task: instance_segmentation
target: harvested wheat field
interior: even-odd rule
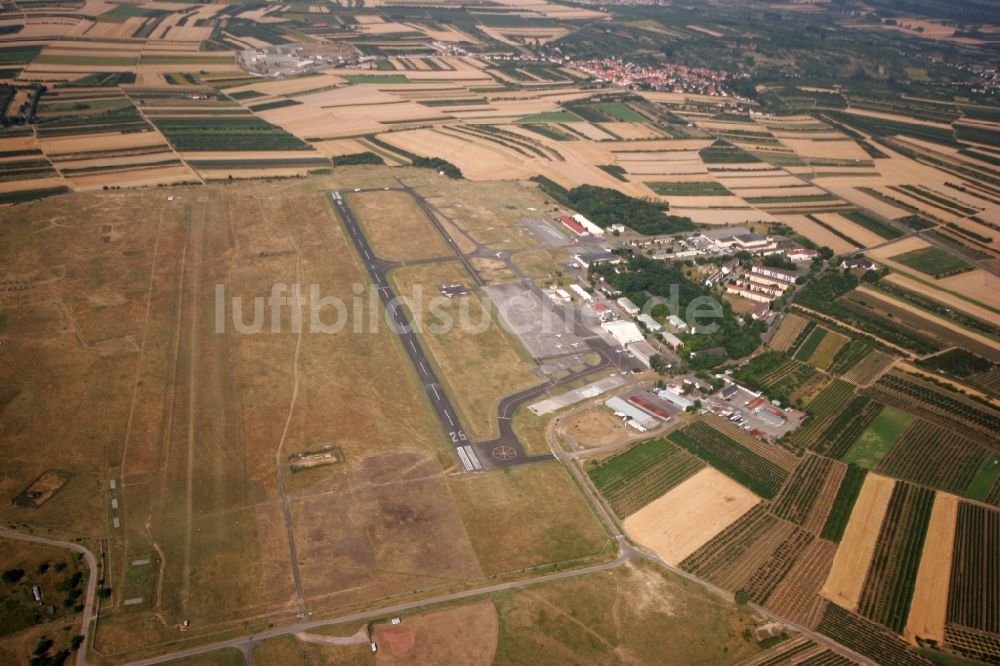
[[[950,307],[988,322],[997,315],[993,310],[985,308],[960,298],[956,298],[952,295],[923,282],[908,277],[898,273],[891,273],[882,279],[927,297]]]
[[[895,485],[895,480],[869,472],[866,478],[837,551],[830,573],[820,593],[826,598],[848,610],[856,610],[868,572],[885,513]]]
[[[776,351],[787,351],[803,331],[808,324],[809,320],[793,313],[789,313],[785,315],[774,334],[770,339],[769,346]]]
[[[925,539],[904,635],[906,639],[915,644],[917,637],[944,642],[955,533],[959,498],[950,494],[940,492],[936,494],[928,528],[929,538]]]
[[[994,309],[1000,309],[1000,278],[979,268],[937,281],[943,287],[958,292],[975,301]]]
[[[652,550],[668,564],[676,565],[736,520],[759,502],[759,498],[747,489],[715,469],[709,467],[702,470],[626,519],[623,524],[626,533],[640,544]]]

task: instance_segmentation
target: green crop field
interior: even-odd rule
[[[554,123],[577,122],[582,122],[581,118],[567,111],[558,111],[554,112],[546,112],[524,117],[520,119],[519,123]]]
[[[648,119],[623,103],[617,102],[607,102],[597,104],[598,108],[616,121],[625,122],[646,122]]]
[[[347,75],[343,77],[351,83],[362,84],[405,84],[411,81],[404,75],[399,74],[387,75],[363,75]]]
[[[940,277],[972,269],[970,265],[961,259],[937,247],[930,247],[904,253],[890,258],[892,260],[913,268],[923,273],[936,277]]]
[[[842,460],[848,463],[853,463],[868,469],[874,469],[886,454],[892,445],[902,434],[913,420],[914,416],[890,407],[885,407],[853,444]]]
[[[648,187],[658,194],[666,196],[727,196],[731,194],[722,184],[714,181],[708,181],[704,182],[651,182],[645,183]]]
[[[632,514],[691,476],[705,465],[701,461],[665,439],[657,439],[640,444],[605,461],[588,471],[591,480],[621,519]]]
[[[965,494],[972,499],[981,501],[985,501],[1000,477],[1000,453],[993,453],[983,464],[967,488]]]

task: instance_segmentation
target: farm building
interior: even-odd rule
[[[874,262],[864,257],[859,257],[842,261],[840,267],[843,269],[860,269],[866,271],[876,270],[877,266]]]
[[[601,325],[603,329],[610,333],[617,343],[623,347],[631,343],[643,341],[644,335],[636,324],[632,322],[618,320],[618,321],[605,322]]]
[[[722,389],[720,393],[721,398],[725,400],[729,400],[737,394],[739,390],[739,386],[736,384],[730,384]]]
[[[639,322],[651,333],[658,333],[664,328],[648,314],[644,313],[639,315],[636,319]]]
[[[636,305],[628,297],[622,297],[617,300],[617,304],[622,308],[625,313],[631,316],[635,316],[640,312],[640,308]]]
[[[686,322],[678,316],[672,314],[667,317],[667,323],[674,329],[682,332],[688,329]]]
[[[577,235],[582,236],[588,235],[588,231],[571,217],[563,215],[558,218],[559,221]]]

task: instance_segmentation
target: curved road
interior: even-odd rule
[[[81,630],[83,641],[78,648],[76,662],[78,666],[87,666],[86,655],[91,624],[95,616],[94,611],[94,604],[96,595],[97,573],[97,560],[90,550],[79,544],[13,531],[8,529],[0,528],[0,537],[67,549],[82,554],[89,568],[86,596],[82,617]]]

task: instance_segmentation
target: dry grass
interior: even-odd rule
[[[414,298],[413,308],[422,327],[421,339],[428,349],[433,362],[441,371],[439,377],[446,386],[468,434],[476,439],[487,439],[499,433],[496,423],[496,407],[502,397],[537,383],[539,379],[532,371],[532,366],[522,360],[475,294],[453,299],[438,296],[438,286],[461,282],[471,287],[471,279],[458,261],[401,267],[394,271],[391,277],[399,293],[409,297],[422,290],[424,296],[419,306]],[[443,326],[449,316],[454,324],[442,332]],[[471,325],[462,326],[463,319]]]
[[[413,197],[409,193],[394,191],[348,193],[345,199],[360,223],[376,255],[389,261],[407,261],[450,256],[452,252],[444,238],[436,229]]]
[[[397,664],[433,666],[439,664],[460,664],[488,666],[492,663],[496,649],[499,623],[495,605],[491,600],[406,617],[398,626],[387,623],[375,625],[373,638],[380,648],[375,657],[376,664],[390,666]]]
[[[511,467],[486,474],[451,476],[448,482],[485,576],[492,576],[551,563],[612,556],[612,549],[607,534],[565,470],[556,462]]]

